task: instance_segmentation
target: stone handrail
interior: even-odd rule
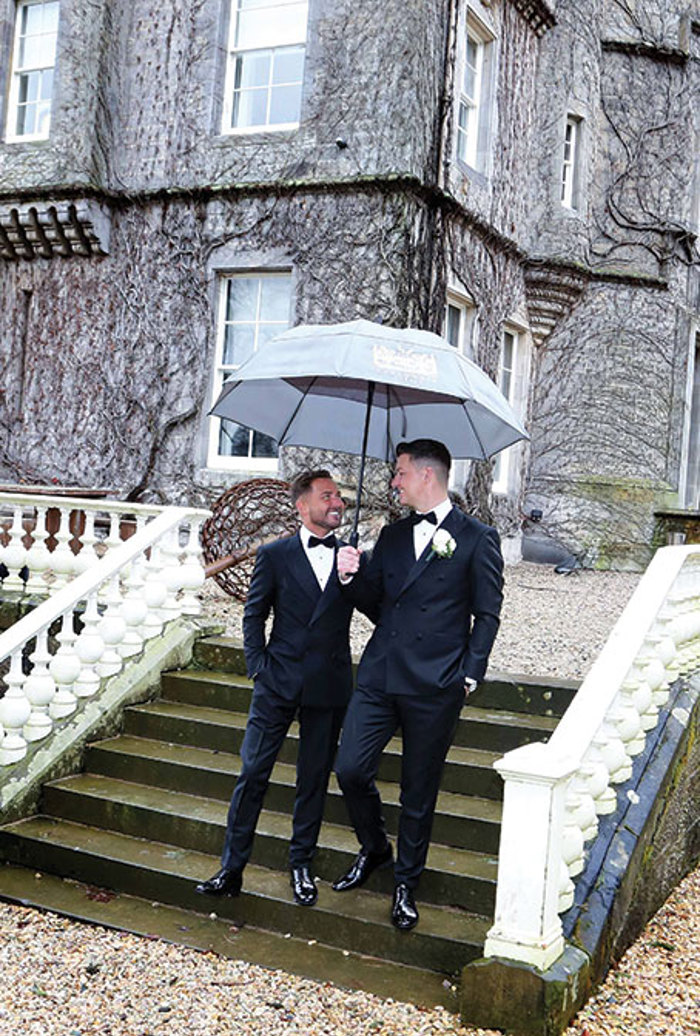
[[[116,538],[103,557],[98,558],[85,542],[78,556],[88,548],[91,562],[66,585],[51,585],[51,595],[0,635],[0,662],[10,666],[4,681],[7,690],[0,700],[0,765],[13,765],[26,755],[29,744],[49,736],[55,724],[74,713],[81,700],[99,695],[103,680],[120,672],[128,659],[140,653],[146,641],[159,635],[167,622],[182,615],[198,615],[202,607],[196,595],[204,580],[199,538],[200,525],[209,511],[176,507],[156,509],[103,501],[92,509],[120,516],[136,514],[144,522],[124,543]],[[72,501],[66,506],[90,512],[90,501]],[[13,549],[12,538],[0,558],[7,565],[7,551]],[[31,562],[31,550],[25,547],[24,564]],[[76,634],[76,612],[80,612],[80,632]],[[15,568],[20,552],[11,560]],[[31,506],[44,506],[33,499]],[[48,568],[40,564],[42,574]]]
[[[585,845],[597,836],[598,816],[613,812],[618,807],[615,786],[630,779],[634,757],[644,750],[646,733],[656,726],[660,709],[666,703],[672,681],[700,667],[700,546],[668,546],[658,550],[576,695],[548,742],[531,744],[509,752],[493,764],[505,781],[495,918],[485,944],[485,956],[507,958],[546,969],[563,953],[564,942],[560,913],[572,906],[574,894],[573,878],[584,869]]]

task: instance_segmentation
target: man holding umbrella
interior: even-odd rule
[[[357,687],[347,712],[335,769],[361,849],[349,870],[332,887],[340,892],[363,885],[375,868],[391,865],[393,853],[386,835],[380,798],[375,782],[381,754],[391,737],[401,727],[403,742],[400,815],[394,876],[395,886],[391,920],[401,931],[413,928],[418,920],[414,893],[426,861],[436,800],[444,762],[455,732],[462,704],[484,675],[498,627],[502,598],[503,561],[497,532],[451,505],[447,494],[451,456],[445,445],[430,438],[399,444],[393,482],[401,503],[415,509],[414,515],[383,528],[368,564],[360,568],[360,552],[351,546],[338,551],[338,573],[348,599],[368,613],[378,613],[377,625],[360,662]]]

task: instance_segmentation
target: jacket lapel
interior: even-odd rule
[[[435,552],[431,549],[432,535],[422,554],[414,562],[408,573],[400,591],[400,595],[405,592],[436,558]],[[451,510],[438,528],[443,528],[455,538],[460,524],[460,515],[457,509],[453,506]],[[412,526],[409,527],[411,553],[413,553]]]
[[[314,602],[322,595],[320,587],[302,546],[298,532],[289,541],[289,572],[297,581],[301,587]]]

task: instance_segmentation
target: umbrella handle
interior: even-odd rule
[[[371,412],[375,387],[375,381],[368,381],[368,387],[365,420],[364,424],[362,448],[358,481],[355,513],[352,531],[349,538],[350,545],[356,548],[359,541],[358,527],[365,466],[366,452],[369,430]]]

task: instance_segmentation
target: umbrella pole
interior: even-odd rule
[[[357,547],[359,538],[358,527],[362,489],[363,485],[365,463],[371,412],[375,387],[375,381],[369,381],[368,388],[365,421],[364,426],[362,448],[357,490],[356,506],[353,527],[350,537],[350,543],[353,547]]]

